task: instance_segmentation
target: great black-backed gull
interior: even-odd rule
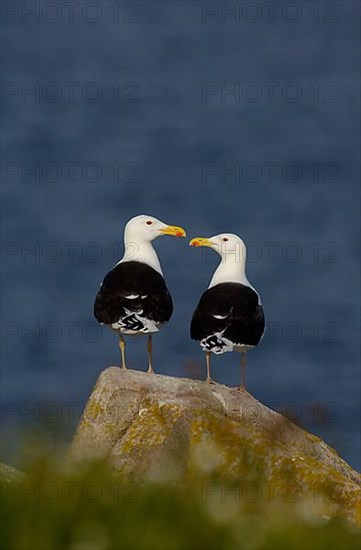
[[[206,355],[207,373],[207,382],[211,383],[210,366],[210,359],[211,353],[220,354],[227,352],[237,351],[241,352],[242,382],[241,389],[245,389],[246,353],[260,342],[264,332],[265,325],[264,314],[259,295],[249,282],[246,276],[246,247],[242,239],[235,234],[225,233],[208,238],[198,237],[191,240],[189,244],[196,247],[200,246],[213,248],[221,257],[221,261],[212,278],[208,288],[203,294],[194,312],[191,323],[190,331],[192,339],[198,341]]]
[[[183,238],[186,234],[183,228],[166,224],[152,216],[140,215],[133,218],[126,224],[124,232],[124,256],[105,277],[97,294],[94,306],[94,315],[99,323],[105,325],[119,333],[119,343],[122,359],[122,368],[126,369],[124,335],[148,334],[148,372],[152,374],[152,334],[158,332],[162,325],[170,320],[173,310],[172,299],[165,282],[158,257],[152,245],[153,240],[162,235],[170,235]]]

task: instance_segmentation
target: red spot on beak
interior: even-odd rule
[[[183,235],[184,234],[180,231],[177,231],[176,234],[177,237],[182,237]]]
[[[197,247],[198,245],[199,247],[199,241],[193,241],[192,245]]]

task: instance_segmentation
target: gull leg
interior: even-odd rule
[[[152,342],[152,336],[150,335],[148,335],[147,352],[148,350],[148,371],[146,371],[150,374],[153,374],[154,372],[153,368],[152,367],[152,347],[153,349]]]
[[[207,373],[206,383],[211,383],[212,381],[210,374],[210,360],[211,352],[207,352],[205,353],[206,357]]]
[[[124,370],[127,370],[125,359],[125,342],[123,337],[120,333],[119,335],[119,347],[121,352],[122,360],[122,367],[120,367]]]
[[[246,352],[243,351],[241,355],[241,385],[240,390],[245,391],[246,391]]]

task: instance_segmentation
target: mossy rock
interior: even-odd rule
[[[0,463],[0,483],[18,483],[25,479],[26,475],[22,472],[18,470],[11,466],[7,465],[3,463]]]
[[[221,385],[187,379],[156,375],[110,367],[102,372],[86,406],[68,454],[69,464],[102,458],[112,464],[116,472],[130,477],[180,482],[185,479],[203,480],[219,478],[241,483],[252,482],[272,488],[275,497],[295,503],[297,498],[311,498],[316,512],[328,518],[339,512],[353,522],[360,522],[360,476],[325,443],[259,402],[251,394]]]

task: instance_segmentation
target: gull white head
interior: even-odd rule
[[[209,238],[199,237],[194,238],[189,242],[190,246],[199,247],[199,246],[213,248],[221,257],[221,261],[210,282],[209,288],[217,284],[227,282],[234,282],[243,284],[251,287],[246,275],[245,269],[246,265],[246,246],[242,239],[238,236],[232,233],[223,233]]]
[[[170,235],[178,237],[185,237],[186,235],[185,230],[180,227],[167,224],[154,217],[146,215],[139,215],[129,220],[125,227],[124,236],[125,242],[130,239],[141,242],[150,242],[162,235]]]
[[[158,257],[151,243],[156,238],[163,235],[169,235],[179,237],[185,237],[187,232],[181,227],[167,224],[152,216],[146,215],[139,215],[129,220],[124,229],[124,240],[125,252],[123,257],[120,262],[131,261],[138,261],[148,264],[162,274],[162,272]]]

